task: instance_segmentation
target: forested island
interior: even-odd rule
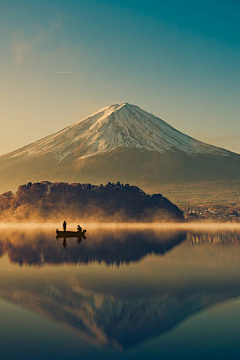
[[[138,187],[127,184],[115,183],[110,182],[105,185],[98,185],[75,183],[55,182],[43,181],[19,186],[18,190],[14,193],[10,191],[0,195],[0,221],[13,221],[17,222],[36,221],[60,221],[65,217],[68,221],[115,222],[132,222],[179,221],[183,220],[183,212],[166,198],[159,194],[148,195]]]

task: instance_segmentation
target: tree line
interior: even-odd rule
[[[41,181],[43,182],[31,183],[19,186],[18,190],[14,193],[10,191],[0,195],[0,220],[6,221],[45,220],[58,220],[61,215],[73,220],[78,219],[86,219],[94,221],[164,221],[167,219],[179,220],[183,218],[183,214],[181,210],[167,199],[160,194],[149,195],[136,186],[132,186],[128,184],[121,184],[119,181],[115,183],[109,182],[105,185],[98,185],[75,183],[57,182]]]

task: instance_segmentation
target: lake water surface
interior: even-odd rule
[[[79,242],[75,238],[55,240],[55,227],[5,225],[0,228],[0,346],[2,359],[107,359],[240,359],[240,227],[203,226],[184,228],[169,226],[120,226],[114,227],[86,225],[88,238]]]

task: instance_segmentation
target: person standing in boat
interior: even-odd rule
[[[65,220],[64,219],[63,226],[63,231],[66,231],[67,224]]]

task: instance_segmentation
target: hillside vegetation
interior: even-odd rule
[[[183,220],[183,214],[181,210],[167,199],[160,194],[149,195],[136,186],[124,185],[119,182],[99,186],[88,184],[72,183],[72,184],[60,182],[54,183],[43,181],[44,182],[30,183],[19,187],[16,193],[10,191],[0,195],[0,221],[17,221],[21,222],[30,221],[60,221],[64,218],[69,221],[80,220],[97,222],[100,221],[111,222],[140,221],[144,222],[151,221],[156,221]]]

